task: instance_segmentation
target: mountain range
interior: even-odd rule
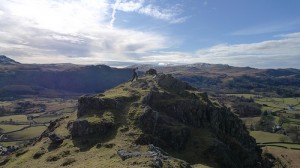
[[[195,87],[211,94],[245,93],[258,94],[262,94],[267,96],[296,97],[300,96],[300,69],[258,69],[247,67],[236,67],[220,64],[211,64],[201,63],[185,65],[170,65],[162,66],[146,64],[141,64],[135,65],[125,68],[114,68],[104,65],[86,65],[64,64],[21,64],[5,56],[1,56],[0,63],[0,98],[4,99],[23,96],[33,95],[43,97],[57,97],[76,96],[84,94],[93,94],[104,91],[116,86],[121,83],[130,80],[132,76],[132,67],[139,67],[140,75],[151,68],[156,69],[158,73],[172,74],[176,78],[186,82]]]
[[[130,79],[132,74],[132,69],[120,69],[114,68],[104,65],[90,65],[86,66],[70,64],[19,64],[12,60],[6,57],[2,57],[0,64],[2,64],[0,68],[0,97],[5,98],[25,96],[33,95],[43,97],[54,97],[77,96],[83,94],[95,93],[104,91]]]
[[[171,74],[175,77],[190,84],[195,87],[207,92],[219,94],[246,93],[270,96],[289,97],[300,97],[300,69],[259,69],[248,67],[235,67],[227,65],[221,64],[214,64],[198,63],[196,64],[184,65],[164,66],[140,65],[140,70],[145,71],[150,68],[154,68],[158,72],[169,74]]]

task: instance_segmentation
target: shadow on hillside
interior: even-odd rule
[[[51,143],[48,147],[48,151],[50,152],[60,147],[61,143]]]
[[[96,145],[100,144],[104,144],[108,142],[116,136],[118,127],[117,129],[117,127],[113,129],[108,133],[102,137],[90,136],[85,137],[75,138],[72,139],[72,144],[73,142],[74,147],[78,147],[80,151],[80,152],[84,152],[89,150]],[[50,152],[59,148],[65,145],[63,144],[65,143],[51,143],[48,147],[48,151]]]
[[[98,144],[103,144],[108,142],[112,139],[114,139],[117,133],[118,127],[115,127],[109,132],[102,137],[90,136],[77,138],[73,138],[72,141],[75,147],[78,147],[80,150],[80,152],[84,152],[89,150],[93,147]]]

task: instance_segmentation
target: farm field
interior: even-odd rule
[[[5,115],[0,116],[0,145],[6,146],[17,145],[21,145],[29,140],[39,136],[47,127],[49,122],[62,117],[69,115],[74,112],[75,112],[77,104],[77,100],[69,99],[64,100],[59,98],[54,99],[42,98],[27,98],[14,101],[6,101],[0,102],[0,107],[6,110]],[[19,114],[14,114],[17,112]],[[8,115],[11,113],[13,115]]]
[[[282,134],[272,133],[260,131],[252,131],[251,130],[250,135],[255,138],[257,143],[272,142],[280,142],[280,138],[285,137],[287,137],[287,141],[285,142],[291,142],[290,138],[289,138],[286,136]]]
[[[34,138],[39,136],[47,127],[45,126],[33,126],[35,127],[30,127],[23,130],[7,134],[9,138],[9,139],[20,140],[25,140]]]
[[[1,124],[0,127],[1,128],[0,132],[2,133],[6,133],[19,130],[29,125],[13,125],[5,124]]]
[[[250,94],[225,94],[228,96],[235,96],[239,97],[252,98],[254,99],[256,103],[263,105],[262,111],[263,110],[277,111],[280,110],[285,111],[289,113],[300,113],[300,97],[290,98],[281,98],[267,97],[263,97],[258,95]]]
[[[263,149],[263,153],[269,153],[278,158],[279,160],[280,158],[281,165],[278,165],[278,167],[283,167],[284,164],[286,167],[295,168],[299,167],[300,163],[300,151],[298,150],[294,150],[281,148],[279,147],[268,146],[261,149]]]
[[[0,117],[0,123],[3,122],[7,122],[12,121],[17,123],[21,123],[28,122],[27,117],[26,115],[9,115],[11,116],[6,116]]]
[[[257,103],[261,105],[262,115],[267,115],[273,118],[270,122],[276,125],[280,125],[286,134],[285,136],[282,132],[277,133],[261,131],[262,130],[255,130],[255,127],[259,122],[266,123],[265,119],[262,118],[262,116],[249,117],[241,118],[249,130],[251,136],[255,138],[259,146],[262,146],[262,148],[265,153],[269,153],[279,160],[278,164],[280,164],[279,167],[299,167],[300,163],[300,149],[299,138],[297,138],[300,134],[300,97],[292,98],[275,98],[265,97],[248,94],[231,94],[227,96],[236,96],[240,97],[251,98]],[[293,130],[293,133],[290,131]]]

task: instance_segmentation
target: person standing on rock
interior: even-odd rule
[[[136,78],[137,81],[138,79],[138,67],[137,67],[133,69],[133,77],[131,81],[132,83],[135,78]]]

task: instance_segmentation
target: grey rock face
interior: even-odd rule
[[[184,149],[187,142],[190,136],[190,129],[172,118],[168,116],[163,113],[159,113],[158,111],[153,111],[150,106],[146,106],[144,112],[144,113],[140,118],[139,124],[141,129],[145,131],[148,135],[144,136],[142,136],[136,141],[141,144],[146,144],[153,143],[155,142],[161,146],[170,147],[178,151],[180,151]]]
[[[73,137],[81,137],[92,136],[103,137],[113,129],[114,125],[113,123],[96,123],[98,124],[90,123],[85,120],[79,120],[72,122],[68,123],[68,129],[69,129],[72,136]]]
[[[94,97],[87,96],[85,97],[80,97],[78,100],[78,108],[77,117],[81,117],[87,114],[102,114],[104,109],[114,109],[116,108],[118,103],[116,100],[112,99],[106,99]]]

